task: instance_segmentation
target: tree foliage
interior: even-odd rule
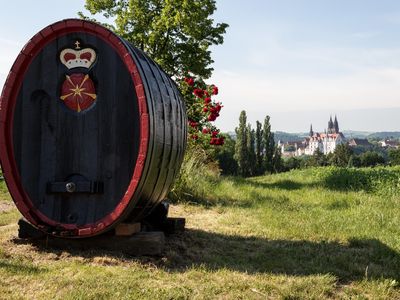
[[[248,163],[248,169],[249,167],[248,173],[251,177],[252,176],[256,175],[256,162],[255,143],[255,131],[251,128],[251,124],[249,124],[248,123],[246,135],[247,133],[247,147],[248,159],[247,157]]]
[[[237,162],[238,166],[238,171],[239,175],[244,176],[248,176],[249,174],[248,170],[249,170],[248,164],[247,131],[247,125],[246,127],[247,120],[247,116],[245,111],[243,110],[240,115],[239,120],[239,126],[235,129],[236,135],[235,156],[234,156]]]
[[[283,161],[283,168],[286,172],[287,171],[294,169],[298,169],[302,167],[302,162],[304,159],[293,157],[289,157],[289,158]]]
[[[264,174],[267,170],[270,173],[276,173],[284,170],[284,163],[281,156],[281,151],[275,144],[274,135],[271,131],[270,118],[267,116],[264,123],[264,129],[259,121],[256,122],[256,130],[251,128],[251,124],[245,125],[247,120],[246,112],[242,110],[239,120],[239,125],[236,129],[236,137],[235,154],[234,158],[237,162],[239,175],[244,176],[252,176]]]
[[[351,155],[348,163],[348,167],[354,167],[356,168],[361,167],[361,160],[359,155],[358,155],[352,154],[354,155]]]
[[[367,151],[367,152],[361,154],[360,157],[361,162],[361,166],[366,167],[374,166],[385,163],[385,159],[379,153],[371,151]]]
[[[353,154],[353,149],[352,151],[351,147],[346,144],[341,144],[336,147],[336,148],[333,154],[331,161],[332,164],[336,166],[343,167],[347,167],[349,163],[350,159]]]
[[[307,162],[307,166],[313,167],[320,166],[326,166],[328,163],[327,158],[318,148],[314,151],[313,155],[311,155]]]
[[[389,150],[389,157],[391,165],[400,165],[400,149],[393,149]]]
[[[263,174],[264,171],[263,166],[263,150],[264,146],[263,141],[263,133],[262,126],[261,122],[257,121],[256,122],[255,141],[255,146],[256,166],[256,174],[259,175]]]
[[[271,131],[270,116],[267,115],[264,120],[263,131],[264,156],[263,158],[264,164],[264,169],[269,172],[273,172],[273,158],[275,151],[275,146],[274,135]]]
[[[272,172],[277,173],[281,172],[284,168],[283,161],[281,155],[281,151],[279,147],[275,146],[274,147],[274,153],[272,159]]]
[[[161,66],[168,73],[172,76],[180,77],[189,72],[193,75],[206,79],[210,77],[213,70],[210,66],[213,62],[209,46],[223,44],[223,36],[228,25],[224,23],[215,24],[211,17],[216,9],[216,4],[214,0],[198,0],[194,1],[182,0],[86,0],[85,7],[92,15],[101,14],[105,17],[114,20],[114,25],[108,25],[115,32],[144,51]],[[80,13],[81,17],[86,19],[90,18]]]
[[[221,147],[215,148],[215,158],[218,162],[222,174],[227,175],[237,175],[238,169],[238,165],[235,159],[234,160],[235,150],[235,142],[229,135],[225,135],[225,142],[223,146]]]

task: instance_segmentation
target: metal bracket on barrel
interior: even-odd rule
[[[63,182],[51,182],[47,183],[47,193],[83,193],[98,194],[104,192],[104,183],[100,181],[79,181],[75,182],[71,181],[67,181]]]

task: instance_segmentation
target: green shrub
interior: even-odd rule
[[[169,199],[176,202],[185,201],[201,202],[206,196],[210,189],[219,181],[220,171],[217,163],[209,159],[207,153],[199,147],[190,147],[186,152],[184,160],[182,164],[180,172],[169,195]]]
[[[389,154],[390,163],[393,165],[400,165],[400,149],[392,149],[390,150],[388,156]]]
[[[313,172],[314,179],[319,182],[325,187],[336,190],[351,191],[363,191],[388,196],[400,196],[400,167],[383,167],[383,166],[371,168],[346,168],[334,167],[330,167],[320,168],[315,168]]]
[[[383,165],[385,162],[385,160],[383,156],[376,152],[371,151],[367,151],[367,152],[361,154],[360,157],[361,162],[361,166],[366,167],[374,166],[379,165]]]

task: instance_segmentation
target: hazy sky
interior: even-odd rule
[[[252,123],[257,119],[262,120],[266,114],[271,114],[273,129],[294,132],[307,131],[311,122],[315,130],[323,131],[330,114],[337,114],[342,129],[374,131],[400,131],[400,1],[374,0],[313,0],[272,1],[266,0],[217,0],[216,21],[230,24],[223,44],[213,48],[214,74],[211,81],[221,88],[219,98],[225,106],[218,124],[225,131],[233,130],[237,123],[240,111],[245,108]],[[25,42],[38,31],[50,23],[67,17],[76,17],[76,12],[83,9],[83,0],[55,0],[27,1],[15,0],[2,2],[0,24],[0,85],[2,86],[13,61]]]

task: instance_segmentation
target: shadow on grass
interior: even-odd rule
[[[43,272],[47,272],[47,269],[43,268],[35,267],[37,266],[30,265],[20,262],[12,262],[6,261],[3,259],[1,260],[0,261],[0,270],[3,270],[10,274],[19,275],[38,274]]]
[[[344,282],[361,279],[386,278],[400,280],[400,254],[376,239],[353,239],[346,245],[335,242],[323,242],[276,240],[268,240],[263,238],[234,236],[213,233],[197,230],[189,230],[182,235],[169,239],[167,255],[171,256],[172,268],[177,270],[195,265],[203,265],[211,269],[219,269],[224,268],[249,273],[265,273],[295,275],[332,274],[338,277],[340,281]]]
[[[224,269],[251,274],[267,274],[298,276],[305,275],[331,274],[337,277],[340,282],[345,283],[357,280],[383,279],[381,278],[400,280],[400,254],[376,239],[351,239],[348,244],[341,244],[337,242],[322,242],[279,240],[269,240],[264,238],[235,236],[213,233],[200,230],[188,230],[181,234],[168,237],[163,255],[159,257],[132,257],[125,254],[117,246],[115,251],[77,247],[72,243],[63,249],[40,246],[35,242],[33,243],[38,251],[47,252],[58,254],[69,252],[72,257],[83,257],[89,260],[99,256],[107,256],[119,259],[122,266],[125,261],[133,260],[146,265],[154,265],[168,272],[184,272],[189,268],[198,267],[210,270],[217,270]]]
[[[236,185],[245,186],[249,186],[254,188],[269,189],[295,190],[298,190],[307,187],[313,187],[317,185],[317,183],[316,182],[306,183],[295,181],[289,179],[285,179],[279,180],[272,182],[260,182],[253,178],[245,179],[247,178],[234,178],[233,181],[234,181]]]
[[[199,205],[205,208],[209,208],[217,206],[230,208],[234,207],[239,208],[254,208],[261,205],[264,207],[269,207],[269,208],[281,211],[284,210],[290,210],[288,211],[298,210],[303,207],[304,208],[312,206],[311,204],[304,203],[300,203],[290,200],[289,196],[283,195],[273,195],[275,196],[260,193],[255,190],[252,190],[247,193],[246,199],[241,199],[234,195],[227,195],[222,198],[218,197],[211,199],[191,199],[191,201],[186,201],[181,203]]]

